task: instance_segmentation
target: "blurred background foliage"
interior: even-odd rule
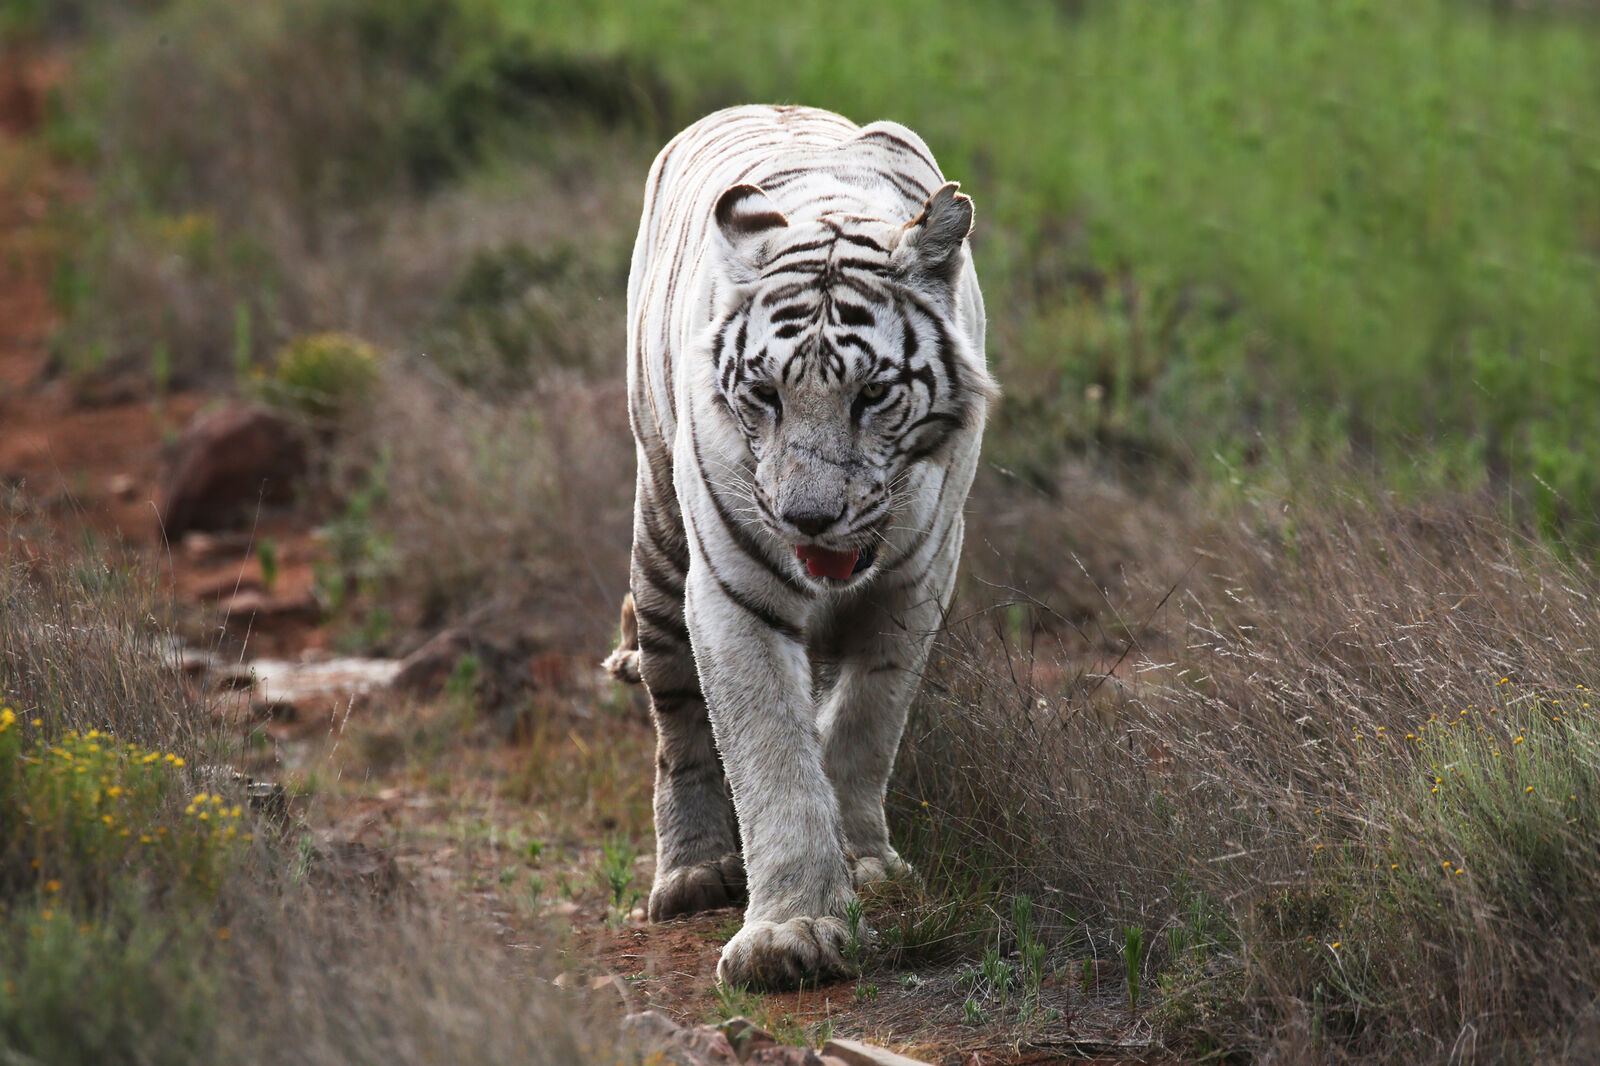
[[[616,330],[579,324],[582,291],[617,300],[645,163],[666,136],[711,108],[749,100],[816,103],[865,121],[890,116],[918,129],[979,204],[977,257],[993,312],[991,354],[1008,389],[992,455],[1042,485],[1061,454],[1105,451],[1205,475],[1296,480],[1313,471],[1356,469],[1400,490],[1494,488],[1524,502],[1543,529],[1593,542],[1600,450],[1589,413],[1600,394],[1600,36],[1588,5],[1413,0],[1332,4],[1094,2],[799,4],[777,11],[740,4],[620,0],[574,5],[524,0],[292,0],[116,5],[9,0],[9,33],[93,32],[99,56],[59,101],[54,132],[59,147],[94,166],[102,199],[59,286],[64,366],[137,365],[158,347],[182,381],[259,357],[306,329],[352,329],[404,350],[433,350],[457,380],[526,381],[542,338],[555,338],[556,361],[614,371],[621,363]],[[519,166],[532,160],[573,186],[605,176],[602,233],[560,231],[501,243],[501,262],[408,244],[396,265],[396,220],[440,213],[425,204],[498,185],[502,211],[539,213],[535,189],[517,190]]]

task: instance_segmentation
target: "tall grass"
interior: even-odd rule
[[[1116,929],[1133,923],[1152,931],[1149,968],[1163,992],[1156,1002],[1174,1045],[1313,1061],[1446,1062],[1468,1045],[1480,1061],[1584,1061],[1592,1052],[1593,990],[1600,979],[1600,822],[1595,815],[1600,732],[1592,706],[1592,637],[1600,623],[1600,581],[1508,531],[1501,519],[1461,507],[1298,509],[1208,536],[1200,567],[1141,635],[1138,670],[1120,681],[1058,675],[988,627],[956,631],[908,732],[896,792],[929,799],[943,857],[975,856],[1003,890],[1035,899],[1059,969],[1088,953],[1105,954]],[[910,804],[902,807],[902,835],[915,842],[929,836]]]

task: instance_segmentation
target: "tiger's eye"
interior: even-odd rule
[[[752,387],[752,394],[761,402],[775,405],[778,401],[779,397],[776,388],[769,384],[763,384]]]
[[[887,391],[887,385],[881,382],[872,382],[862,387],[859,394],[862,399],[870,402],[874,402],[883,398]]]

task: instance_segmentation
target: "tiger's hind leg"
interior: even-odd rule
[[[652,718],[657,732],[654,820],[657,845],[656,876],[647,907],[650,921],[743,903],[745,896],[745,875],[734,812],[708,718],[683,615],[683,588],[688,559],[676,513],[668,516],[652,510],[642,477],[636,514],[631,583],[637,634],[638,670],[650,696]]]

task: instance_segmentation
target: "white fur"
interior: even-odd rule
[[[681,532],[688,562],[680,601],[693,663],[659,633],[637,661],[657,703],[660,750],[657,790],[658,867],[651,916],[684,912],[732,900],[740,847],[749,897],[744,926],[723,950],[718,976],[733,983],[781,984],[844,973],[843,920],[857,882],[909,869],[891,847],[883,810],[886,786],[911,699],[951,593],[962,542],[962,509],[975,468],[991,382],[984,367],[984,311],[964,237],[971,205],[946,186],[916,135],[890,123],[858,128],[831,114],[803,109],[741,108],[711,116],[674,139],[653,167],[629,287],[631,408],[640,461],[633,595],[644,613],[664,618],[678,607],[674,592],[644,580],[669,555],[649,529]],[[964,392],[973,394],[958,429],[878,492],[855,451],[867,436],[842,415],[860,382],[830,383],[814,376],[785,388],[783,420],[755,430],[734,418],[712,357],[718,321],[759,289],[761,264],[823,216],[846,218],[875,241],[947,325]],[[815,543],[851,547],[870,535],[880,563],[846,582],[816,580],[792,554],[802,536],[759,510],[820,493],[849,520],[891,492],[889,516],[866,530]],[[747,212],[783,212],[786,226],[728,241],[711,218],[723,190],[810,162],[817,171],[738,206]],[[911,174],[928,200],[929,226],[915,226],[917,207],[899,186],[837,176],[853,163]],[[704,737],[707,717],[737,816],[736,842]],[[920,240],[922,251],[943,243],[945,260],[924,264],[933,280],[915,280]],[[820,702],[814,696],[813,671],[824,660],[835,675]],[[889,345],[892,325],[857,330],[876,346]],[[697,683],[704,703],[680,697],[669,707],[663,693],[688,691]],[[732,527],[718,512],[717,498],[739,502]],[[755,543],[767,562],[747,553]]]

